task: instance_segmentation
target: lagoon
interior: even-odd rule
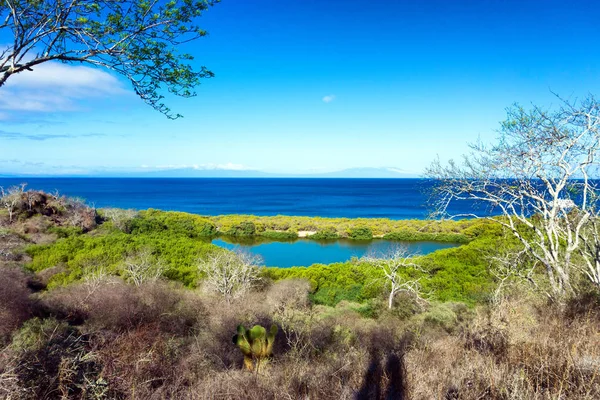
[[[287,268],[295,266],[309,266],[316,263],[325,264],[348,261],[353,257],[361,257],[367,255],[386,255],[399,246],[405,247],[410,253],[424,255],[437,250],[459,246],[458,244],[437,242],[406,242],[382,240],[361,241],[353,240],[347,240],[319,241],[307,239],[300,239],[292,241],[284,241],[236,240],[221,237],[212,241],[213,244],[232,250],[237,249],[250,252],[261,257],[264,265],[268,267],[276,267]]]

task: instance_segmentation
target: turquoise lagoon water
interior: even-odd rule
[[[411,253],[424,255],[440,249],[455,247],[458,244],[435,242],[403,242],[382,240],[362,241],[341,240],[331,241],[321,241],[302,239],[286,242],[257,242],[247,241],[240,243],[234,243],[220,238],[212,241],[213,244],[229,249],[240,249],[261,257],[264,265],[271,267],[279,267],[286,268],[294,266],[309,266],[316,263],[327,264],[347,261],[354,257],[361,257],[367,255],[387,255],[397,247],[401,246],[406,248]]]

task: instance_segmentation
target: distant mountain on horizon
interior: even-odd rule
[[[288,173],[271,173],[258,170],[245,170],[223,169],[216,168],[212,169],[188,168],[183,168],[159,170],[136,172],[118,172],[96,171],[88,173],[76,174],[0,174],[1,178],[38,177],[49,178],[53,177],[106,178],[390,178],[394,179],[403,178],[419,178],[419,174],[409,172],[396,168],[385,167],[381,168],[351,168],[338,171],[319,173],[302,173],[298,174]]]
[[[151,171],[139,173],[134,173],[135,177],[145,177],[168,178],[245,178],[270,177],[271,174],[256,170],[244,170],[222,169],[207,169],[185,168],[180,168],[176,169],[172,169]]]

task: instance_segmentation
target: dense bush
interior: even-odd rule
[[[67,237],[79,235],[83,233],[83,231],[80,227],[72,226],[65,227],[59,226],[53,226],[49,228],[48,228],[47,232],[56,234],[58,238],[65,238]]]
[[[144,234],[127,234],[117,230],[114,230],[95,235],[70,236],[59,240],[54,244],[32,246],[27,249],[28,254],[34,258],[28,267],[35,272],[59,265],[64,265],[65,271],[54,275],[48,282],[50,287],[67,284],[81,279],[101,266],[107,273],[119,275],[122,273],[122,264],[127,255],[138,253],[144,249],[151,249],[154,256],[162,261],[166,266],[165,277],[180,281],[187,286],[195,286],[197,277],[196,260],[210,252],[219,250],[216,246],[191,238],[184,234],[171,234],[152,231]]]
[[[383,239],[387,240],[408,241],[432,241],[460,243],[466,243],[470,241],[470,238],[464,234],[458,233],[429,233],[405,231],[396,232],[388,233],[383,236]]]
[[[317,304],[334,305],[342,300],[361,301],[376,297],[382,293],[384,281],[382,280],[383,274],[380,270],[364,263],[360,264],[349,262],[345,263],[337,263],[328,265],[318,264],[308,267],[278,268],[267,268],[265,274],[273,280],[305,278],[311,285],[311,297]]]
[[[22,329],[15,336],[11,349],[12,357],[4,367],[9,367],[11,371],[10,375],[12,379],[3,387],[0,383],[0,397],[4,389],[8,391],[6,398],[33,399],[92,398],[115,398],[115,394],[101,380],[101,367],[95,358],[90,356],[89,338],[80,334],[76,329],[63,322],[51,318],[43,320],[36,318],[26,322]],[[0,365],[0,380],[3,370],[2,365]]]
[[[30,298],[31,291],[28,287],[28,276],[18,268],[14,267],[0,267],[0,348],[7,342],[14,331],[19,328],[22,323],[29,318],[32,311],[32,302]]]
[[[340,236],[337,231],[333,228],[326,228],[314,234],[309,236],[311,239],[318,240],[334,240],[340,238]]]
[[[116,228],[126,233],[130,233],[129,229],[131,228],[131,220],[138,215],[137,211],[129,209],[107,208],[103,208],[98,211],[100,218],[106,223],[110,223]]]
[[[348,231],[348,236],[350,239],[359,240],[370,240],[373,238],[373,234],[371,229],[367,227],[356,227],[358,228],[353,228]]]
[[[182,235],[190,238],[207,237],[216,235],[216,227],[206,218],[197,215],[179,212],[164,212],[157,210],[150,209],[148,210],[139,212],[138,216],[131,219],[127,230],[133,234],[137,234],[167,231],[171,234]]]
[[[323,287],[316,290],[314,294],[311,295],[311,299],[315,304],[319,304],[333,306],[342,301],[350,301],[359,302],[363,300],[362,295],[361,296],[364,285],[357,284],[349,287]]]
[[[262,237],[273,240],[292,240],[298,238],[298,234],[296,232],[292,232],[276,231],[268,230],[266,231],[258,233],[260,237]]]
[[[225,234],[231,236],[253,236],[256,232],[256,226],[253,222],[249,221],[243,221],[239,225],[231,226],[228,230],[224,231]]]
[[[90,281],[56,289],[49,292],[42,296],[42,301],[49,312],[65,320],[78,324],[85,322],[86,328],[92,332],[101,329],[109,330],[115,332],[123,332],[148,325],[158,326],[164,332],[175,333],[183,335],[190,332],[194,328],[204,312],[203,304],[188,292],[163,282],[150,283],[137,286],[127,284],[118,278],[100,278],[94,282]]]

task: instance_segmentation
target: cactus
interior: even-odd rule
[[[272,325],[268,333],[264,327],[257,325],[248,330],[242,325],[237,326],[237,334],[233,336],[232,340],[240,349],[244,356],[244,366],[250,371],[258,373],[260,369],[268,360],[272,353],[274,341],[278,330],[277,325]]]

